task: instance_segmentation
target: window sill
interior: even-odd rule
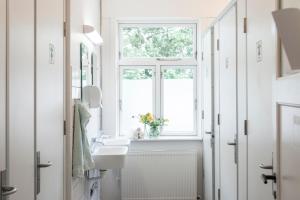
[[[130,140],[133,142],[151,142],[168,141],[202,141],[202,137],[198,136],[160,136],[156,138],[151,138],[135,139]]]

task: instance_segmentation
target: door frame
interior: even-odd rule
[[[201,87],[202,91],[201,100],[203,105],[202,106],[202,116],[201,118],[202,122],[203,144],[204,146],[205,138],[203,137],[206,137],[208,133],[210,136],[210,144],[207,144],[211,146],[212,160],[212,172],[211,170],[212,176],[212,186],[211,184],[212,190],[212,195],[211,193],[212,200],[216,200],[215,193],[216,183],[215,174],[215,163],[216,159],[215,154],[215,124],[214,126],[215,120],[215,92],[214,88],[215,82],[214,76],[215,78],[215,64],[214,66],[215,60],[215,33],[214,26],[216,24],[213,24],[207,28],[202,34],[201,41],[202,56],[201,63]],[[211,69],[210,76],[210,85],[211,91],[210,93],[211,97],[210,116],[208,120],[210,120],[210,130],[206,131],[205,120],[206,115],[205,108],[205,100],[203,91],[204,91],[205,86],[204,82],[205,78],[205,74],[206,66],[204,66],[205,58],[204,54],[205,55],[204,51],[206,51],[204,41],[207,34],[210,34],[210,52],[211,56],[210,58],[211,62],[210,71]],[[208,198],[206,197],[206,193],[205,178],[204,181],[204,189],[203,187],[204,194],[204,198]],[[203,164],[205,161],[205,153],[204,151],[203,160]],[[204,173],[206,173],[205,168],[203,169]],[[205,166],[204,164],[203,167]]]

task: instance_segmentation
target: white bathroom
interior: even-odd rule
[[[299,136],[300,124],[299,98],[300,41],[299,34],[300,3],[296,0],[89,0],[0,0],[0,200],[260,200],[294,200],[299,199]]]

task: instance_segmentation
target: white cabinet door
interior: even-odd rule
[[[203,146],[204,150],[204,171],[205,175],[204,180],[204,196],[206,200],[214,200],[214,156],[213,133],[213,107],[212,109],[213,101],[213,69],[213,28],[208,30],[205,34],[202,39],[203,47],[202,51],[203,53],[202,72],[203,88],[203,95],[204,125]]]
[[[64,73],[63,54],[63,1],[59,0],[38,0],[36,7],[36,48],[36,108],[36,145],[39,156],[37,170],[39,178],[37,180],[37,199],[42,200],[63,200],[63,139],[63,123],[64,119],[63,112],[64,105],[63,98]]]
[[[247,4],[248,31],[247,36],[247,70],[248,100],[247,104],[248,120],[248,200],[256,200],[260,199],[269,200],[273,199],[271,184],[264,184],[261,178],[261,174],[266,173],[270,173],[265,169],[260,169],[259,164],[272,165],[272,148],[273,144],[272,133],[272,78],[273,77],[276,64],[275,44],[274,35],[274,29],[271,12],[275,9],[275,1],[271,0],[249,0]]]
[[[8,39],[8,75],[7,77],[9,82],[8,87],[8,142],[8,168],[9,184],[14,185],[18,188],[18,192],[9,198],[12,200],[18,200],[22,199],[30,200],[34,200],[34,179],[35,175],[34,154],[35,147],[34,138],[35,129],[34,124],[34,0],[9,0],[8,19],[9,26],[8,31],[9,32]]]
[[[237,200],[237,143],[236,139],[237,135],[237,66],[236,61],[237,57],[236,44],[237,37],[236,36],[236,4],[219,20],[220,59],[220,125],[220,183],[221,187],[220,198],[226,200]]]

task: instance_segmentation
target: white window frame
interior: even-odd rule
[[[141,69],[150,68],[154,68],[153,86],[154,102],[153,109],[154,109],[153,114],[157,117],[163,117],[163,95],[162,91],[163,87],[163,81],[162,76],[163,69],[168,68],[176,67],[194,69],[194,132],[182,132],[184,131],[177,132],[167,133],[163,131],[161,135],[164,136],[198,136],[198,125],[199,127],[198,118],[199,114],[198,103],[198,89],[197,80],[199,79],[198,68],[198,21],[192,20],[166,20],[168,21],[160,20],[151,21],[145,20],[123,20],[118,22],[118,56],[117,63],[119,70],[119,97],[118,114],[119,126],[118,128],[120,137],[127,134],[122,133],[122,118],[121,120],[122,112],[122,82],[122,77],[123,69],[131,69],[136,67]],[[194,30],[193,42],[194,48],[194,54],[193,58],[184,58],[180,59],[176,58],[167,58],[163,59],[157,58],[123,58],[121,50],[122,50],[121,37],[121,28],[133,26],[134,27],[138,26],[142,27],[149,26],[166,26],[164,25],[177,26],[175,25],[184,26],[192,26]]]
[[[193,70],[193,95],[194,93],[193,100],[193,108],[194,106],[193,113],[193,120],[194,118],[193,125],[193,130],[192,132],[186,131],[182,131],[176,132],[178,131],[170,132],[163,132],[162,135],[171,136],[196,136],[197,134],[197,112],[198,108],[197,103],[198,103],[197,98],[198,94],[197,93],[197,66],[178,66],[172,65],[174,66],[160,66],[161,73],[160,80],[160,87],[161,91],[159,97],[160,95],[160,107],[161,105],[160,112],[160,116],[158,117],[163,117],[164,115],[164,82],[163,73],[164,69],[189,69]]]
[[[121,99],[123,95],[123,89],[122,85],[123,80],[122,78],[123,74],[123,70],[130,69],[151,69],[153,70],[152,87],[152,93],[153,101],[152,99],[153,104],[152,106],[153,108],[152,113],[156,113],[156,109],[155,105],[157,104],[156,99],[156,66],[119,66],[120,70],[119,77],[120,81],[119,82],[119,103],[119,135],[122,136],[127,135],[123,133],[121,133],[122,129],[122,122],[123,100]]]

